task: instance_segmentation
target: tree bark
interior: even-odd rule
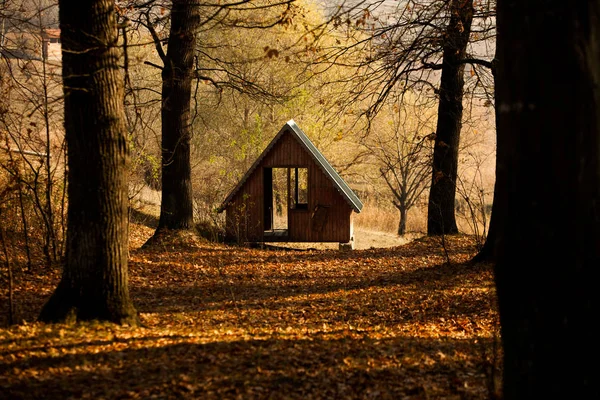
[[[128,253],[128,206],[126,169],[129,157],[124,116],[122,79],[119,73],[115,5],[113,0],[88,0],[70,1],[62,0],[58,3],[61,32],[66,142],[68,147],[68,199],[66,259],[60,283],[42,310],[39,319],[45,322],[59,322],[67,320],[103,320],[127,324],[137,324],[138,318],[129,296],[127,263]]]
[[[443,57],[439,95],[438,117],[433,159],[432,180],[428,204],[428,222],[427,231],[428,235],[437,235],[458,233],[455,215],[455,199],[458,159],[458,151],[462,122],[463,107],[464,65],[463,61],[466,55],[466,49],[469,39],[473,14],[473,0],[452,0],[450,6],[451,16],[444,40]]]
[[[496,241],[497,263],[495,269],[504,357],[503,390],[505,399],[560,398],[600,398],[600,388],[596,383],[598,351],[595,318],[600,311],[597,285],[600,262],[600,80],[600,2],[543,0],[528,1],[498,0],[497,130],[505,145],[498,149],[498,167],[504,171],[505,181],[498,189],[495,200],[505,221]]]
[[[193,205],[190,152],[191,128],[190,107],[194,57],[196,42],[196,33],[200,22],[198,0],[174,0],[171,15],[171,25],[166,56],[162,73],[162,178],[162,195],[160,216],[157,233],[166,228],[171,230],[188,229],[193,226]]]
[[[407,212],[406,208],[402,207],[404,208],[399,208],[400,216],[397,234],[400,236],[404,235],[406,233],[407,217]]]

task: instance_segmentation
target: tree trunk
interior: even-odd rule
[[[492,208],[488,232],[484,244],[475,256],[473,257],[472,262],[478,263],[481,262],[495,262],[496,258],[496,253],[495,242],[499,236],[498,232],[501,228],[500,226],[503,217],[500,214],[502,208],[497,204],[496,200],[493,201]],[[494,199],[498,190],[499,180],[499,172],[496,168],[496,181],[494,187]],[[497,154],[499,151],[497,144]]]
[[[191,130],[190,106],[193,68],[196,40],[196,32],[200,22],[198,0],[174,0],[171,15],[171,26],[164,68],[162,74],[162,109],[161,113],[162,121],[162,192],[161,209],[157,233],[164,229],[190,229],[193,225],[193,206],[190,152]]]
[[[498,56],[497,85],[498,135],[504,142],[498,157],[498,167],[505,171],[506,181],[499,189],[495,199],[505,220],[496,242],[497,260],[495,275],[499,304],[504,360],[504,399],[560,398],[583,399],[600,398],[596,365],[599,354],[595,319],[600,310],[596,276],[600,265],[600,37],[600,2],[554,0],[538,1],[498,0]]]
[[[397,234],[400,236],[404,235],[406,233],[407,217],[407,212],[406,208],[399,208],[400,216]]]
[[[114,0],[81,0],[77,1],[59,1],[59,14],[61,32],[66,140],[68,148],[68,201],[66,259],[60,283],[42,310],[39,319],[45,322],[60,322],[68,319],[85,320],[95,319],[130,324],[138,323],[137,314],[129,297],[127,264],[128,252],[128,205],[126,171],[129,156],[126,135],[122,80],[118,70],[119,61]]]
[[[0,226],[0,242],[2,242],[2,251],[5,261],[5,266],[7,271],[8,279],[8,326],[13,325],[15,321],[14,292],[14,279],[13,274],[12,263],[10,259],[10,255],[8,250],[8,246],[6,242],[7,238],[5,232],[4,226]],[[4,211],[0,207],[0,215]]]
[[[444,40],[443,58],[439,96],[438,116],[433,161],[433,171],[428,206],[428,224],[427,231],[428,235],[452,234],[458,232],[455,216],[455,199],[458,159],[458,151],[462,122],[463,105],[464,65],[463,61],[466,55],[466,47],[468,43],[473,15],[473,0],[452,0],[450,5],[451,16]]]

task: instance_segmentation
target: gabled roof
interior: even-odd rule
[[[230,193],[218,209],[219,213],[223,211],[227,205],[244,184],[265,157],[284,134],[285,132],[289,132],[297,139],[300,144],[312,157],[315,162],[329,179],[331,180],[334,186],[355,212],[359,213],[362,210],[363,204],[357,196],[330,164],[323,155],[314,145],[303,131],[298,126],[293,120],[289,120],[282,128],[253,164],[234,189]]]

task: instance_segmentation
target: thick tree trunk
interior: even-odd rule
[[[196,41],[196,32],[200,22],[198,0],[174,0],[171,15],[171,26],[164,68],[162,74],[163,85],[162,91],[162,192],[161,209],[157,233],[164,229],[190,229],[193,225],[193,206],[190,152],[191,130],[190,108],[193,65]]]
[[[96,319],[131,324],[137,324],[137,314],[129,297],[127,268],[128,248],[128,205],[126,172],[128,156],[124,110],[122,102],[122,80],[118,70],[117,36],[114,0],[81,0],[77,1],[59,1],[59,14],[61,31],[66,142],[68,147],[68,200],[66,260],[61,281],[52,296],[42,309],[39,319],[46,322],[59,322],[67,319],[88,320]]]
[[[470,33],[473,16],[473,0],[452,0],[450,5],[451,11],[451,16],[444,40],[443,58],[439,96],[438,116],[433,161],[433,171],[428,206],[428,222],[427,231],[428,235],[452,234],[458,232],[455,216],[455,197],[458,161],[458,152],[463,112],[464,60]]]
[[[504,399],[562,398],[581,399],[600,398],[596,367],[598,356],[596,317],[600,311],[597,285],[600,260],[600,99],[600,2],[552,0],[538,1],[498,0],[498,55],[497,86],[498,134],[505,142],[498,157],[498,167],[505,171],[506,181],[493,199],[502,207],[501,215],[505,216],[504,226],[496,242],[497,262],[495,270],[504,354]]]

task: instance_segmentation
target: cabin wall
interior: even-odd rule
[[[351,233],[351,226],[352,208],[334,186],[331,180],[316,163],[311,156],[291,134],[284,134],[269,152],[250,176],[239,191],[233,198],[227,209],[227,232],[230,239],[234,240],[239,238],[243,241],[263,241],[264,202],[263,183],[263,168],[308,168],[308,210],[288,209],[288,242],[349,242]]]

